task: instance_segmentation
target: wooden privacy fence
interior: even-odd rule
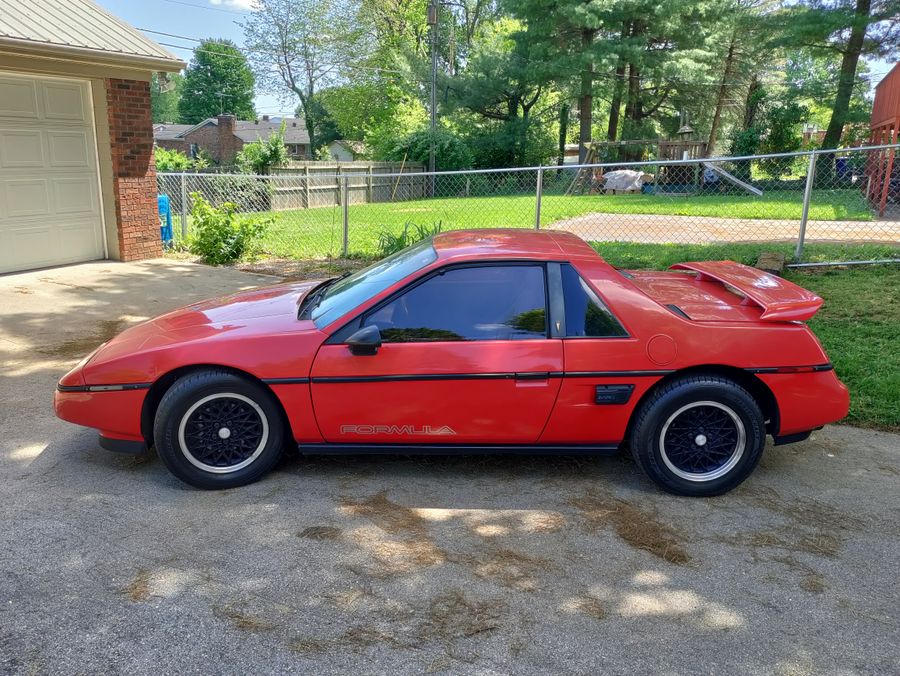
[[[341,205],[346,197],[348,204],[355,204],[409,200],[425,197],[428,179],[423,173],[425,169],[421,163],[380,162],[297,162],[288,167],[274,169],[272,173],[271,210],[277,211]]]

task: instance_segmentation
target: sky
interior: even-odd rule
[[[197,43],[188,40],[159,35],[158,31],[197,39],[208,38],[229,38],[239,47],[243,46],[243,32],[239,23],[249,15],[254,0],[95,0],[112,13],[145,32],[148,37],[161,44],[187,63],[190,59],[193,47]],[[280,100],[276,95],[258,93],[254,100],[258,114],[293,116],[296,105],[291,95]],[[870,61],[872,89],[894,64],[879,60]]]
[[[196,42],[169,37],[148,31],[155,31],[199,39],[208,38],[228,38],[240,47],[243,43],[243,31],[238,23],[248,16],[253,0],[94,0],[108,11],[144,32],[149,38],[162,45],[185,62],[189,62]],[[288,100],[279,101],[277,96],[258,93],[255,99],[257,114],[293,116],[296,105]]]

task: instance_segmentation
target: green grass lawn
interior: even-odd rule
[[[834,364],[838,375],[851,391],[851,407],[847,423],[896,431],[900,431],[900,265],[873,266],[805,273],[791,272],[788,279],[813,291],[826,300],[823,307],[809,323],[822,343]]]
[[[349,230],[350,252],[363,255],[376,253],[379,233],[383,231],[398,232],[408,223],[431,227],[439,222],[444,229],[493,227],[532,227],[535,219],[534,195],[440,198],[389,203],[356,204],[349,207]],[[757,197],[741,195],[722,195],[687,197],[636,194],[576,196],[545,195],[542,202],[541,225],[547,226],[555,222],[591,213],[702,216],[726,218],[785,219],[799,220],[802,209],[802,194],[798,192],[777,192]],[[310,209],[260,213],[260,217],[273,217],[276,223],[265,236],[262,247],[269,255],[307,257],[340,254],[342,242],[342,212],[340,207],[322,207]],[[822,190],[815,192],[810,210],[811,220],[871,220],[871,213],[858,190]]]
[[[809,323],[834,364],[838,375],[851,391],[851,409],[846,423],[900,432],[900,264],[825,269],[787,270],[787,279],[820,295],[825,301],[823,307]],[[772,244],[668,245],[614,243],[591,243],[609,262],[619,267],[663,269],[678,261],[728,259],[752,265],[760,252],[791,248]],[[811,260],[858,260],[884,258],[900,258],[900,246],[819,244],[808,247]]]
[[[795,247],[792,243],[780,242],[701,244],[652,244],[621,242],[591,242],[592,246],[611,264],[622,268],[635,268],[664,269],[678,262],[702,260],[731,260],[753,266],[762,252],[782,252],[788,261],[793,258]],[[900,245],[878,244],[809,243],[804,247],[803,262],[857,261],[866,260],[900,259]]]

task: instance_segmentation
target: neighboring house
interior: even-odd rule
[[[362,141],[334,140],[327,147],[332,160],[342,162],[354,161],[364,159],[367,151],[367,146]]]
[[[153,137],[156,145],[164,148],[178,150],[183,150],[185,146],[184,142],[180,137],[181,134],[193,128],[195,125],[186,124],[156,123],[153,126]]]
[[[284,142],[290,157],[300,159],[306,158],[309,146],[309,137],[303,121],[295,118],[271,118],[265,115],[255,121],[239,121],[232,115],[220,115],[215,118],[208,118],[195,125],[157,124],[154,128],[154,141],[161,147],[181,151],[194,158],[202,149],[218,164],[231,164],[236,154],[248,143],[268,138],[272,132],[278,133],[284,121]]]
[[[89,0],[0,0],[0,273],[103,258],[130,260],[159,256],[162,252],[157,211],[150,96],[151,72],[177,72],[186,65],[181,60]]]

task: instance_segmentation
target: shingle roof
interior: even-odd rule
[[[154,137],[157,140],[175,140],[183,133],[192,128],[195,125],[183,124],[158,123],[153,125]]]
[[[266,120],[262,119],[253,121],[235,121],[235,130],[234,135],[245,143],[249,143],[262,139],[267,139],[271,133],[280,131],[282,120],[285,124],[284,143],[289,144],[309,144],[309,136],[303,120],[298,118],[274,118]],[[170,126],[185,126],[182,131],[172,138],[182,138],[186,134],[194,129],[198,129],[211,124],[218,126],[218,118],[208,118],[195,125],[167,125]],[[155,136],[159,139],[164,137]]]
[[[138,30],[110,14],[90,0],[0,0],[0,46],[45,51],[62,51],[96,57],[100,59],[145,66],[162,70],[180,70],[185,64],[174,55],[142,34]]]
[[[309,136],[303,120],[296,118],[277,118],[273,120],[239,121],[235,122],[235,135],[246,143],[253,142],[260,139],[268,138],[271,133],[280,131],[282,119],[285,123],[284,142],[290,144],[309,144]]]

